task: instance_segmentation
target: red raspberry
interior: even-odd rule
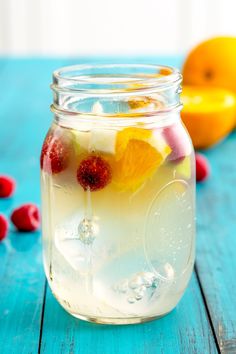
[[[95,191],[103,189],[111,180],[111,169],[109,164],[99,156],[91,156],[86,159],[82,160],[79,167],[77,171],[77,179],[80,184],[83,188],[85,190],[90,189],[91,191]]]
[[[12,196],[13,193],[15,189],[15,180],[8,176],[0,176],[0,198],[6,198]]]
[[[168,127],[164,128],[163,132],[163,136],[165,137],[167,144],[171,147],[172,151],[170,155],[169,154],[168,159],[174,162],[181,162],[185,157],[191,153],[191,145],[189,141],[189,139],[184,130],[182,126],[178,124],[176,124]]]
[[[1,241],[7,236],[8,230],[8,222],[4,215],[0,214],[0,241]]]
[[[42,149],[40,159],[40,163],[41,169],[50,174],[55,174],[59,173],[67,168],[69,161],[69,147],[67,143],[62,140],[63,139],[55,136],[51,133],[49,133],[46,137]]]
[[[38,229],[40,224],[40,216],[39,211],[36,205],[32,204],[25,204],[15,209],[11,215],[11,220],[12,222],[19,231],[23,231],[27,232],[34,231]]]
[[[196,178],[197,182],[201,182],[207,179],[210,173],[210,167],[208,161],[204,155],[197,153],[195,154],[196,164]]]

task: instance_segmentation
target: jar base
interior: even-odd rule
[[[92,323],[108,325],[121,325],[138,324],[152,321],[157,320],[169,314],[172,310],[168,312],[161,315],[146,317],[140,317],[120,318],[99,317],[91,317],[89,316],[72,313],[66,310],[66,311],[74,317],[78,319]]]
[[[92,323],[108,325],[120,325],[139,324],[154,321],[166,316],[173,311],[176,306],[178,302],[173,306],[170,309],[170,310],[161,314],[153,316],[143,316],[137,317],[139,316],[129,317],[105,317],[97,316],[95,317],[83,314],[73,312],[65,305],[65,301],[61,301],[61,299],[53,292],[52,292],[54,296],[63,309],[69,314],[74,317],[81,320]]]

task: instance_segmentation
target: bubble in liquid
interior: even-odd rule
[[[143,294],[139,293],[135,296],[135,299],[138,301],[142,299],[143,298]]]
[[[126,301],[131,304],[133,304],[146,298],[147,299],[153,296],[153,295],[159,288],[159,282],[157,276],[153,272],[149,272],[141,271],[131,276],[130,279],[126,278],[120,281],[112,287],[115,292],[119,293],[120,296],[125,296]]]
[[[151,287],[153,282],[154,282],[155,278],[155,275],[153,273],[149,272],[143,272],[142,276],[143,282],[143,283],[146,287],[147,288]]]
[[[132,278],[129,282],[129,286],[131,289],[135,289],[141,286],[143,282],[142,283],[142,278],[138,275],[136,275],[136,276]]]
[[[118,283],[117,290],[122,293],[126,293],[128,289],[128,280],[123,280],[119,285]]]
[[[133,297],[129,297],[128,300],[129,303],[131,304],[135,303],[136,299]]]
[[[134,289],[133,290],[134,293],[137,294],[146,290],[146,287],[143,285],[139,286],[138,288]]]
[[[95,238],[98,231],[98,229],[97,224],[93,223],[95,222],[89,219],[85,218],[80,222],[80,223],[78,227],[78,234],[80,241],[87,245],[88,245],[92,244]]]

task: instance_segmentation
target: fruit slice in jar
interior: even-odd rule
[[[176,165],[176,177],[179,178],[184,178],[186,180],[190,179],[191,175],[191,160],[190,156],[186,156],[185,158]]]
[[[128,102],[129,107],[132,113],[144,113],[156,111],[161,110],[164,106],[164,98],[159,95],[152,95],[151,97],[147,96],[135,96],[131,98]]]
[[[69,143],[66,137],[61,136],[57,136],[52,130],[47,135],[43,144],[40,159],[40,163],[41,169],[50,174],[57,174],[61,172],[66,169],[69,163],[70,147]]]
[[[110,154],[114,154],[115,152],[116,137],[117,131],[114,129],[108,129],[103,127],[99,124],[89,123],[87,122],[80,126],[84,128],[81,130],[74,129],[71,131],[72,135],[72,139],[76,155],[78,155],[85,151],[92,153],[100,152]],[[103,114],[103,108],[102,104],[97,100],[92,107],[92,112],[97,116]]]
[[[165,139],[168,145],[171,147],[172,151],[170,155],[168,156],[168,160],[175,162],[180,162],[187,156],[191,154],[192,148],[188,135],[181,124],[177,123],[178,124],[171,125],[163,129],[163,136]]]
[[[150,130],[139,128],[134,127],[130,127],[122,130],[118,132],[116,142],[116,144],[115,159],[118,160],[122,157],[126,149],[128,144],[131,140],[135,140],[146,141],[151,138],[152,134],[152,131]]]
[[[74,148],[76,155],[78,155],[85,151],[92,152],[100,152],[110,154],[115,154],[116,138],[117,131],[110,129],[94,128],[89,131],[80,131],[72,130],[72,139]]]
[[[84,190],[97,191],[103,189],[106,185],[110,183],[111,179],[111,169],[109,163],[99,156],[92,155],[82,160],[77,170],[77,179],[80,184]]]
[[[88,131],[81,131],[73,129],[71,131],[71,138],[74,150],[76,155],[78,155],[85,151],[87,151],[89,147],[90,136],[90,132]]]
[[[117,136],[116,151],[115,160],[112,165],[113,173],[113,180],[120,189],[130,189],[134,190],[140,186],[146,179],[151,177],[159,166],[163,163],[166,157],[171,151],[170,147],[169,147],[162,138],[163,145],[158,145],[163,147],[159,150],[157,149],[157,145],[158,136],[161,140],[161,136],[154,133],[151,130],[138,128],[126,128],[118,133]],[[156,146],[152,145],[156,142]]]

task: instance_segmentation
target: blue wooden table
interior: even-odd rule
[[[74,319],[63,310],[52,296],[46,283],[42,265],[40,232],[28,234],[19,234],[12,228],[9,236],[0,246],[0,354],[37,353],[128,354],[187,353],[236,353],[236,165],[235,161],[236,135],[232,134],[228,139],[215,148],[206,153],[212,166],[212,177],[197,189],[197,215],[198,225],[196,266],[189,286],[181,302],[173,312],[160,320],[140,325],[124,326],[107,326],[91,324]],[[51,72],[58,67],[79,62],[106,61],[99,58],[93,59],[80,58],[79,60],[54,59],[42,60],[34,59],[20,60],[0,59],[0,173],[9,174],[17,179],[17,190],[13,198],[6,200],[0,200],[0,212],[9,215],[12,209],[21,203],[28,202],[40,203],[39,182],[39,156],[42,140],[50,123],[51,117],[49,106],[52,100],[49,85],[51,81]],[[181,66],[181,58],[138,58],[139,62],[149,62]],[[128,61],[121,58],[115,61]],[[129,58],[130,62],[138,60]]]

